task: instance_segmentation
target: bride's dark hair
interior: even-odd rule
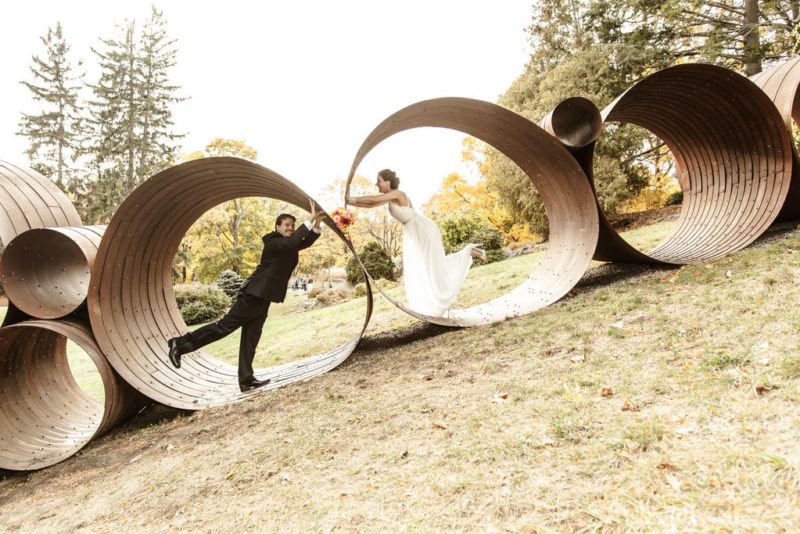
[[[400,181],[395,172],[389,169],[383,169],[377,174],[382,180],[389,181],[391,190],[398,189]]]

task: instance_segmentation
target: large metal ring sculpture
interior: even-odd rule
[[[65,320],[58,321],[29,320],[0,329],[0,353],[3,357],[0,373],[0,391],[2,395],[2,407],[0,411],[0,468],[20,470],[36,469],[48,466],[70,457],[95,437],[104,433],[132,415],[143,405],[145,400],[115,373],[96,344],[89,328],[80,322]],[[104,400],[102,404],[83,391],[75,381],[67,361],[66,343],[69,338],[88,354],[98,371],[103,384]]]
[[[172,262],[181,240],[194,222],[209,209],[223,202],[241,197],[262,196],[284,201],[304,209],[308,207],[308,196],[293,183],[274,172],[259,165],[236,158],[207,158],[177,165],[154,176],[130,194],[116,212],[107,228],[97,254],[88,301],[90,319],[99,345],[115,369],[135,388],[152,399],[177,408],[194,409],[228,403],[245,398],[239,390],[236,368],[217,360],[204,351],[185,356],[180,370],[170,366],[167,353],[167,340],[185,331],[185,325],[175,302],[170,275]],[[308,379],[336,367],[353,351],[367,326],[372,310],[372,297],[369,291],[363,326],[350,341],[329,351],[292,363],[255,371],[258,377],[271,379],[270,389],[296,381]],[[332,230],[351,246],[334,224]]]
[[[560,299],[577,283],[589,265],[595,248],[598,234],[598,217],[591,188],[579,165],[556,139],[528,120],[499,106],[485,102],[462,98],[443,98],[418,103],[405,108],[386,119],[372,131],[359,149],[351,167],[347,183],[348,190],[359,164],[376,145],[396,133],[419,127],[437,127],[457,130],[473,136],[500,150],[523,170],[539,192],[550,222],[550,234],[547,253],[531,274],[514,290],[489,302],[463,309],[452,310],[446,317],[435,317],[421,314],[395,299],[379,288],[382,294],[395,305],[411,315],[435,324],[451,326],[471,326],[492,323],[538,310]]]
[[[88,326],[77,321],[51,321],[29,320],[30,316],[16,308],[11,297],[0,335],[0,469],[34,469],[48,466],[69,457],[94,437],[110,429],[141,406],[143,399],[121,380],[109,365],[94,341]],[[51,182],[33,170],[0,161],[0,240],[12,250],[11,243],[30,232],[53,232],[55,227],[79,226],[81,222],[77,212],[65,195]],[[87,396],[76,384],[66,360],[66,339],[74,341],[88,354],[97,368],[104,387],[105,399],[103,405]]]
[[[490,302],[454,312],[447,318],[422,316],[386,295],[393,303],[417,318],[444,325],[465,326],[489,323],[535,311],[559,299],[579,280],[592,259],[680,264],[716,258],[742,248],[758,237],[778,217],[800,217],[800,160],[790,144],[791,121],[799,115],[800,58],[749,80],[728,70],[707,65],[683,65],[659,71],[636,84],[600,113],[589,100],[574,97],[561,103],[538,126],[512,112],[490,103],[460,98],[437,99],[411,105],[381,122],[362,144],[349,171],[348,186],[363,158],[379,143],[398,132],[420,127],[439,127],[463,131],[495,147],[521,167],[541,196],[550,222],[550,243],[543,261],[517,289]],[[80,227],[80,220],[67,199],[49,181],[32,171],[0,162],[0,240],[10,249],[0,265],[1,280],[28,314],[55,317],[81,304],[87,269],[91,269],[87,301],[92,330],[71,320],[33,320],[11,303],[0,336],[0,468],[31,469],[49,465],[69,456],[93,436],[103,432],[139,406],[141,399],[108,366],[105,359],[136,390],[159,402],[180,408],[196,409],[240,400],[235,369],[202,352],[186,357],[180,371],[168,364],[166,340],[186,330],[172,294],[170,267],[180,241],[193,222],[214,205],[244,196],[265,196],[306,208],[307,196],[291,182],[264,167],[236,158],[208,158],[178,165],[161,172],[133,191],[114,215],[95,252],[96,238],[84,248],[77,244],[91,233],[98,238],[100,230],[64,230],[51,227]],[[646,254],[631,247],[611,228],[593,192],[592,153],[604,121],[638,124],[661,138],[673,152],[685,198],[677,228],[663,244]],[[366,329],[373,308],[368,274],[365,322],[350,341],[329,351],[296,362],[257,371],[258,376],[272,378],[271,388],[315,376],[337,366],[352,352]],[[90,354],[103,378],[106,400],[103,410],[89,402],[66,369],[63,348],[69,337]],[[29,252],[44,245],[39,236],[48,236],[67,253],[67,260],[53,256],[55,270],[38,265]],[[52,293],[67,286],[75,290],[72,298],[60,301]],[[327,221],[354,254],[350,241]],[[46,231],[20,235],[34,228],[51,228]]]
[[[636,124],[659,136],[672,151],[684,199],[678,222],[671,235],[646,255],[625,242],[611,227],[605,215],[601,215],[601,231],[595,259],[609,261],[657,262],[680,264],[711,260],[741,249],[759,237],[775,220],[784,203],[789,189],[792,166],[790,141],[782,127],[782,119],[772,102],[757,86],[741,75],[723,68],[709,65],[690,64],[667,68],[642,80],[620,96],[601,112],[605,121]],[[591,180],[593,170],[588,166],[586,171]]]

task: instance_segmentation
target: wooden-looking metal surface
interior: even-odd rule
[[[22,233],[8,244],[0,260],[0,282],[9,298],[17,308],[32,317],[47,319],[53,319],[66,316],[78,308],[85,300],[89,290],[91,269],[105,226],[30,229]]]
[[[630,123],[643,127],[662,139],[673,153],[678,179],[684,194],[682,209],[674,231],[657,247],[645,254],[633,248],[612,229],[605,216],[601,214],[600,236],[595,259],[610,261],[654,261],[675,264],[685,264],[718,258],[743,248],[761,235],[775,220],[787,197],[792,169],[792,148],[781,115],[768,97],[750,80],[732,71],[711,65],[687,64],[668,68],[651,75],[629,89],[602,111],[604,122]],[[592,178],[591,166],[586,173]]]
[[[602,118],[599,110],[593,102],[583,97],[570,97],[559,102],[539,123],[542,128],[557,139],[569,150],[580,149],[596,141],[602,130]]]
[[[116,212],[106,230],[97,253],[88,300],[88,310],[97,342],[113,366],[133,387],[154,400],[176,408],[195,409],[237,401],[245,397],[239,391],[236,367],[218,361],[203,350],[183,356],[182,368],[176,369],[170,364],[167,353],[167,340],[187,331],[175,301],[170,275],[172,262],[181,240],[194,222],[209,209],[228,200],[244,197],[267,197],[287,202],[307,211],[309,197],[294,184],[271,170],[241,159],[222,157],[195,160],[172,167],[152,177],[130,194]],[[323,353],[284,365],[256,370],[257,378],[271,378],[271,385],[259,391],[314,377],[337,366],[350,355],[363,334],[372,311],[372,296],[369,290],[364,324],[347,343]],[[330,220],[325,221],[352,251],[350,243]]]
[[[761,88],[774,103],[782,117],[787,132],[792,138],[792,122],[800,124],[800,70],[800,57],[787,61],[751,77],[752,81]],[[793,166],[791,184],[784,206],[778,216],[778,220],[795,220],[800,219],[800,158],[796,147],[793,142]]]
[[[0,404],[0,469],[26,470],[43,468],[64,460],[79,450],[93,438],[105,432],[135,413],[146,400],[128,385],[116,374],[100,351],[87,325],[69,320],[54,321],[32,320],[4,327],[0,331],[0,352],[3,356],[0,372],[0,390],[2,397]],[[66,352],[67,339],[74,342],[87,353],[96,367],[103,383],[104,403],[100,403],[83,391],[75,381],[67,361]]]
[[[598,217],[594,196],[586,175],[570,154],[559,142],[537,125],[506,109],[491,103],[463,98],[441,98],[413,104],[388,117],[371,132],[356,154],[347,180],[347,190],[360,163],[375,146],[394,134],[414,128],[427,127],[447,128],[463,132],[479,139],[501,151],[523,170],[539,193],[546,210],[550,226],[550,237],[546,254],[538,265],[520,285],[510,292],[488,302],[467,308],[451,310],[445,318],[420,314],[378,288],[385,297],[407,313],[432,323],[450,326],[469,326],[494,323],[512,317],[531,313],[560,299],[577,283],[589,265],[596,246],[598,231]]]
[[[77,211],[67,197],[51,181],[32,169],[5,161],[0,160],[0,244],[7,245],[19,234],[29,229],[64,226],[78,226],[82,224]],[[10,302],[2,325],[8,325],[28,317],[20,311]]]

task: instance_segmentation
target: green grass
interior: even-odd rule
[[[583,286],[579,292],[536,313],[484,327],[440,331],[422,326],[385,344],[364,344],[335,372],[252,397],[241,403],[195,412],[153,411],[147,427],[142,417],[88,446],[71,460],[34,474],[0,480],[0,526],[7,531],[141,531],[153,527],[184,531],[379,531],[389,525],[396,531],[623,532],[793,532],[800,523],[800,366],[797,349],[800,345],[800,226],[725,258],[675,269],[630,269],[631,276],[602,286]],[[469,276],[488,276],[489,269],[477,268]],[[347,304],[326,310],[331,315]]]

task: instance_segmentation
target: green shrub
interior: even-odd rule
[[[664,203],[665,206],[681,205],[683,201],[683,191],[678,191],[668,196]]]
[[[231,298],[235,297],[244,281],[240,275],[233,270],[227,269],[220,273],[215,283],[227,296]]]
[[[367,291],[366,290],[366,286],[365,282],[360,282],[356,284],[355,284],[353,288],[353,295],[354,297],[358,297],[365,296]]]
[[[217,285],[206,285],[194,282],[190,284],[177,284],[173,288],[178,306],[184,321],[188,325],[200,324],[214,320],[222,316],[231,305],[231,299]]]
[[[502,252],[502,237],[498,230],[481,219],[475,212],[457,212],[441,218],[436,221],[440,228],[442,235],[444,247],[447,253],[452,253],[461,249],[469,243],[480,243],[487,254],[486,263],[502,260],[505,256]],[[480,264],[483,260],[475,260]]]
[[[396,278],[395,266],[390,256],[378,242],[370,242],[359,252],[359,256],[370,274],[376,280],[382,278],[394,281]],[[346,268],[346,276],[349,283],[353,285],[364,281],[363,273],[355,257],[351,257],[348,262]]]

